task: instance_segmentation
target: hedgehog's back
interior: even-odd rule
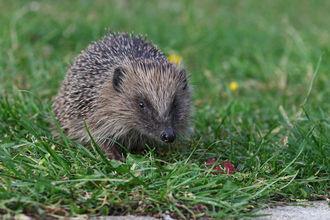
[[[92,58],[97,58],[97,60],[101,61],[101,65],[105,66],[110,65],[119,65],[123,60],[140,61],[155,61],[159,62],[168,60],[163,53],[158,50],[156,45],[150,42],[146,42],[146,38],[139,35],[130,34],[121,32],[117,34],[113,33],[104,36],[102,40],[98,41],[93,45],[90,45],[86,51]]]

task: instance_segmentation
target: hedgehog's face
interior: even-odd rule
[[[124,102],[122,102],[123,115],[120,117],[126,117],[125,119],[133,129],[141,134],[166,143],[170,143],[174,141],[178,135],[186,130],[188,123],[191,105],[191,90],[188,84],[186,70],[177,67],[170,63],[160,64],[149,63],[149,64],[142,63],[134,65],[130,68],[117,67],[114,72],[113,79],[113,87]]]

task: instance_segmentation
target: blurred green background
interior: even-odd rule
[[[160,49],[168,54],[177,54],[181,56],[192,77],[191,83],[195,86],[195,100],[200,99],[199,105],[221,106],[228,101],[228,86],[231,81],[239,82],[239,90],[234,93],[235,98],[245,103],[253,103],[253,108],[257,111],[262,105],[273,106],[283,105],[294,114],[305,97],[318,60],[322,53],[325,53],[311,98],[324,107],[329,107],[326,100],[329,95],[327,89],[329,65],[329,35],[330,27],[328,23],[330,3],[326,1],[309,1],[305,0],[293,1],[204,1],[191,0],[187,1],[29,1],[11,1],[1,0],[0,5],[0,47],[1,89],[9,92],[14,84],[18,89],[26,89],[35,93],[42,98],[51,98],[56,92],[65,74],[65,66],[82,50],[93,41],[100,39],[105,33],[105,27],[115,31],[122,31],[147,34],[149,39],[158,45]]]

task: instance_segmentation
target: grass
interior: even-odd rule
[[[329,37],[330,30],[327,19],[330,6],[328,2],[292,1],[265,1],[260,5],[259,1],[147,1],[38,1],[0,1],[0,213],[10,216],[23,214],[39,218],[68,216],[73,217],[134,214],[160,216],[168,210],[174,218],[195,218],[209,216],[217,218],[240,218],[252,216],[258,209],[273,203],[329,198],[330,151],[329,128],[330,92],[329,88]],[[144,156],[130,155],[126,164],[104,160],[96,146],[87,148],[65,138],[55,140],[50,133],[50,105],[66,72],[65,68],[91,41],[99,39],[105,33],[104,28],[145,34],[164,52],[181,56],[191,75],[191,82],[194,86],[194,118],[192,122],[191,135],[180,143],[168,149],[164,155],[156,153],[152,150]],[[203,161],[214,156],[222,160],[229,160],[237,169],[233,175],[213,175]],[[230,82],[238,82],[237,90],[230,90]]]

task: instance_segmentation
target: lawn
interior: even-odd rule
[[[330,183],[330,142],[329,138],[330,80],[330,31],[329,20],[330,2],[301,0],[255,1],[206,0],[166,1],[88,1],[16,1],[2,0],[0,6],[0,213],[9,216],[22,214],[39,218],[81,217],[107,215],[151,215],[156,217],[169,212],[173,218],[239,218],[252,216],[259,209],[271,204],[293,202],[304,200],[329,199]],[[64,137],[55,139],[51,133],[51,122],[50,105],[66,73],[66,66],[91,43],[101,38],[105,33],[105,27],[115,32],[123,31],[143,34],[169,56],[174,55],[182,57],[182,63],[189,71],[194,89],[194,111],[189,135],[167,149],[154,150],[154,146],[144,155],[129,155],[126,163],[109,161],[99,154],[97,146],[82,146]],[[205,161],[213,157],[221,161],[229,161],[237,168],[233,174],[214,174],[211,167],[205,166]]]

